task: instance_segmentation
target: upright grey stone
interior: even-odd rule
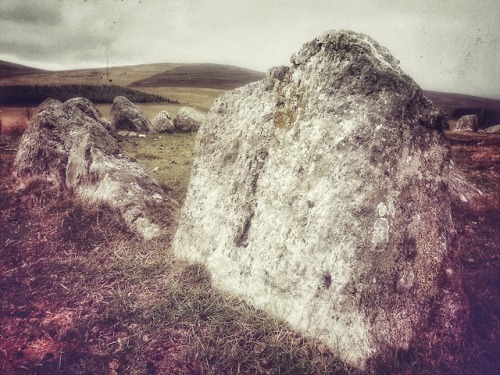
[[[117,96],[113,101],[112,107],[110,113],[110,119],[113,126],[117,131],[123,130],[139,132],[140,133],[154,133],[155,129],[151,123],[143,113],[136,105],[126,98],[122,96]]]
[[[176,256],[207,265],[214,285],[280,317],[302,332],[326,342],[341,359],[363,369],[374,363],[393,358],[398,350],[408,350],[428,340],[426,334],[436,334],[460,342],[462,318],[467,313],[449,252],[451,220],[448,184],[449,147],[441,131],[446,120],[424,96],[414,81],[401,71],[391,54],[368,36],[346,31],[326,33],[306,44],[291,60],[292,66],[271,69],[264,80],[239,88],[220,97],[215,103],[198,133],[192,177],[173,246]],[[447,321],[448,325],[432,326],[430,316]]]
[[[171,133],[175,131],[175,128],[174,123],[168,111],[161,111],[153,120],[153,127],[155,131],[160,133],[162,132]]]
[[[67,106],[80,109],[83,113],[100,124],[107,130],[111,132],[115,130],[111,122],[107,120],[103,117],[101,113],[89,99],[81,97],[77,97],[67,100],[65,103]]]

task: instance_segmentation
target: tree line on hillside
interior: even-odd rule
[[[101,85],[74,84],[72,85],[58,85],[54,86],[44,85],[13,85],[0,87],[0,105],[27,105],[34,106],[38,105],[48,98],[64,101],[76,97],[84,97],[95,103],[112,103],[115,96],[124,96],[134,103],[140,103],[161,102],[178,103],[178,101],[158,95],[146,93],[141,91],[113,85]]]

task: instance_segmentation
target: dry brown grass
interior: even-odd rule
[[[172,70],[181,64],[146,64],[141,65],[117,67],[86,69],[53,72],[51,71],[26,75],[12,75],[4,78],[0,81],[0,85],[15,84],[44,85],[84,84],[108,84],[110,83],[121,86],[127,86],[134,82],[165,71]]]
[[[144,243],[136,242],[114,211],[103,205],[90,205],[63,193],[55,192],[42,181],[35,182],[22,191],[15,191],[8,174],[4,174],[0,190],[3,198],[0,202],[0,289],[6,292],[0,302],[0,370],[2,374],[28,373],[47,374],[216,374],[244,373],[258,374],[307,374],[322,373],[353,374],[357,373],[334,358],[328,348],[313,340],[308,340],[288,329],[286,325],[212,288],[209,275],[203,267],[176,260],[170,251],[169,239]],[[12,158],[3,157],[8,163]]]
[[[19,137],[23,134],[30,116],[33,110],[29,108],[2,108],[0,111],[0,137],[6,137],[8,138]]]

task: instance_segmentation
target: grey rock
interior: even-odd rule
[[[80,109],[83,113],[99,123],[105,128],[112,133],[115,130],[111,122],[105,119],[100,112],[89,99],[81,97],[77,98],[73,98],[66,101],[65,104],[70,107]]]
[[[331,31],[306,44],[292,58],[292,66],[271,69],[265,79],[237,89],[218,98],[198,132],[192,176],[173,246],[176,256],[207,265],[215,285],[285,320],[298,330],[326,342],[337,355],[351,365],[366,369],[375,363],[391,360],[397,351],[428,343],[426,334],[436,334],[460,345],[463,325],[468,309],[458,282],[450,282],[444,288],[439,280],[445,279],[443,264],[454,264],[450,252],[450,239],[453,226],[450,213],[449,170],[449,146],[442,131],[447,119],[423,95],[417,84],[398,67],[398,61],[383,47],[366,35],[345,31]],[[430,316],[441,316],[451,324],[438,327],[429,324]],[[459,272],[451,272],[454,281],[459,278]]]
[[[21,188],[27,186],[33,180],[44,180],[58,190],[69,190],[78,196],[88,200],[106,202],[120,213],[130,230],[146,240],[164,235],[167,231],[173,204],[160,187],[149,175],[144,167],[123,152],[117,142],[98,120],[90,117],[71,101],[64,103],[50,99],[41,104],[37,112],[30,122],[22,138],[14,165],[14,174]],[[158,215],[157,211],[162,211],[162,215]]]
[[[161,111],[153,120],[153,126],[155,130],[155,131],[160,133],[162,132],[171,133],[175,131],[174,121],[168,111]]]
[[[198,130],[201,125],[206,119],[206,115],[192,108],[188,107],[182,107],[179,111],[174,121],[175,130],[179,132],[194,132]]]
[[[477,115],[467,115],[463,116],[457,121],[455,126],[454,131],[469,132],[474,132],[478,130],[478,119]]]
[[[114,99],[110,114],[110,119],[113,126],[117,131],[124,130],[147,133],[154,133],[155,129],[151,123],[137,106],[126,98],[122,96],[119,96]]]
[[[499,133],[500,131],[500,124],[498,125],[491,126],[489,127],[484,129],[483,131],[487,133]]]

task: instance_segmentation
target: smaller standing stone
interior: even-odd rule
[[[153,120],[153,126],[157,133],[158,132],[162,132],[171,133],[175,131],[175,128],[174,123],[171,116],[168,111],[161,111]]]
[[[147,240],[166,235],[171,224],[171,214],[176,203],[171,201],[158,184],[148,173],[145,167],[122,151],[118,142],[102,125],[98,118],[94,119],[83,109],[75,105],[75,101],[61,102],[52,99],[48,99],[41,104],[29,123],[20,143],[14,164],[14,175],[20,189],[24,188],[34,181],[45,181],[59,191],[67,191],[87,201],[105,203],[118,212],[129,229],[143,239]],[[88,108],[93,110],[93,104],[89,101]]]
[[[133,131],[141,133],[152,133],[156,131],[153,126],[143,113],[136,105],[126,98],[122,96],[119,96],[114,99],[110,114],[111,122],[115,130],[124,130]]]
[[[204,123],[206,119],[206,115],[192,108],[188,107],[182,107],[179,111],[177,116],[174,120],[175,130],[181,132],[194,132],[198,130],[202,123]]]
[[[477,115],[465,115],[460,118],[457,122],[455,126],[455,131],[473,132],[477,131],[478,127],[478,119]]]

